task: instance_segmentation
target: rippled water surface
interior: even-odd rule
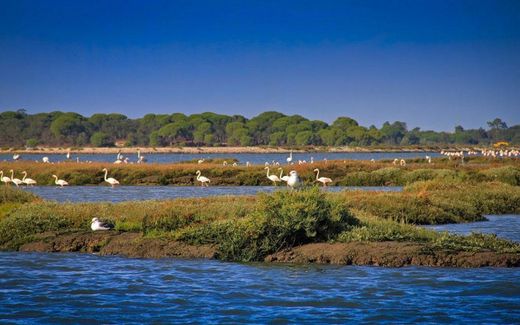
[[[520,215],[489,215],[485,217],[489,220],[487,221],[466,223],[462,224],[452,224],[428,226],[426,227],[439,231],[445,231],[465,235],[472,232],[496,234],[499,237],[509,239],[515,241],[520,242]]]
[[[24,189],[32,192],[47,200],[79,202],[109,201],[114,202],[134,200],[170,199],[174,198],[195,197],[203,197],[221,195],[252,195],[261,192],[271,192],[275,190],[284,190],[284,186],[275,187],[271,186],[212,186],[208,187],[194,186],[119,186],[112,188],[108,186],[72,186],[63,188],[51,186],[36,186],[34,187],[25,187]],[[334,192],[338,191],[347,190],[388,191],[401,191],[403,187],[338,187],[332,186],[322,190]]]
[[[397,269],[391,268],[343,266],[299,266],[227,263],[213,260],[152,259],[131,259],[119,257],[103,257],[83,254],[0,253],[0,323],[89,323],[125,324],[186,322],[207,323],[265,323],[368,322],[411,323],[418,322],[441,323],[517,323],[520,317],[520,270],[487,268],[475,269],[428,268],[410,267]]]
[[[265,153],[257,154],[253,153],[201,154],[178,154],[166,153],[164,154],[144,154],[149,163],[172,163],[192,160],[222,158],[233,158],[238,159],[240,163],[244,164],[249,161],[252,164],[263,164],[267,162],[277,161],[281,163],[286,163],[287,153]],[[436,152],[389,152],[361,153],[340,153],[317,152],[313,153],[293,153],[293,162],[300,160],[310,162],[312,156],[316,162],[323,159],[334,160],[371,160],[392,159],[397,158],[401,159],[414,158],[424,158],[426,154],[432,157],[440,157],[440,154]],[[75,160],[78,156],[81,161],[115,162],[116,158],[116,154],[72,154],[70,159]],[[66,161],[66,154],[22,154],[21,160],[33,160],[42,161],[43,156],[49,157],[51,162]],[[12,160],[12,154],[0,154],[0,160]],[[131,155],[127,155],[130,161],[137,161],[137,153]]]

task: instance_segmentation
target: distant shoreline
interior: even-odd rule
[[[377,148],[355,147],[317,147],[302,149],[293,149],[277,147],[257,147],[156,147],[89,147],[79,148],[45,147],[30,149],[11,149],[1,150],[0,153],[51,154],[65,154],[69,151],[74,154],[115,154],[119,152],[128,154],[133,153],[140,149],[142,154],[158,153],[156,154],[167,153],[201,154],[210,153],[228,153],[232,154],[243,153],[288,153],[292,151],[296,153],[311,152],[334,152],[345,153],[366,152],[370,153],[381,152],[412,152],[435,151],[439,151],[439,148]]]

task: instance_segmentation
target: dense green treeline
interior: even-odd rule
[[[27,114],[24,110],[0,112],[0,146],[33,147],[38,145],[49,146],[112,146],[117,142],[121,142],[128,146],[246,146],[256,145],[289,146],[324,145],[328,146],[415,145],[459,144],[470,145],[485,145],[499,141],[505,141],[515,144],[520,144],[520,125],[509,127],[499,118],[487,123],[490,128],[465,130],[462,126],[456,126],[454,132],[423,131],[418,128],[408,130],[406,123],[398,121],[384,123],[380,129],[375,126],[365,127],[360,125],[353,119],[346,117],[339,117],[330,125],[322,121],[310,120],[298,115],[288,116],[278,112],[265,112],[251,119],[238,115],[229,116],[210,112],[199,114],[186,115],[181,113],[167,114],[148,114],[141,118],[131,119],[121,114],[95,114],[88,118],[76,113],[55,111],[49,113]]]

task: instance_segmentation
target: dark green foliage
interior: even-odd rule
[[[29,192],[16,188],[12,186],[0,186],[0,204],[7,203],[25,203],[34,201],[39,200],[39,197]]]
[[[265,112],[249,120],[239,115],[230,116],[208,112],[200,114],[185,115],[181,113],[167,114],[149,114],[137,119],[129,119],[123,114],[95,114],[88,118],[72,112],[59,112],[28,114],[23,110],[4,112],[0,114],[0,146],[34,146],[38,144],[46,146],[66,146],[76,145],[111,146],[118,140],[122,140],[126,145],[137,146],[176,146],[180,145],[197,146],[218,146],[222,145],[235,146],[267,145],[278,146],[312,146],[316,145],[337,146],[349,145],[356,146],[382,145],[387,146],[446,144],[490,144],[500,140],[516,144],[520,143],[520,125],[509,127],[499,119],[489,122],[489,130],[480,129],[468,130],[458,126],[453,133],[429,131],[422,131],[418,128],[408,130],[406,123],[401,121],[385,122],[380,129],[360,126],[358,122],[348,117],[339,117],[330,125],[321,121],[312,121],[298,115],[288,116],[278,112]]]

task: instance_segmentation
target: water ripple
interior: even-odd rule
[[[0,257],[0,323],[85,323],[128,324],[176,322],[189,323],[291,323],[402,322],[445,323],[451,322],[516,323],[520,317],[520,270],[492,268],[468,269],[409,267],[400,269],[390,268],[343,266],[283,265],[227,263],[213,260],[199,260],[169,259],[155,260],[76,254],[4,253]]]

